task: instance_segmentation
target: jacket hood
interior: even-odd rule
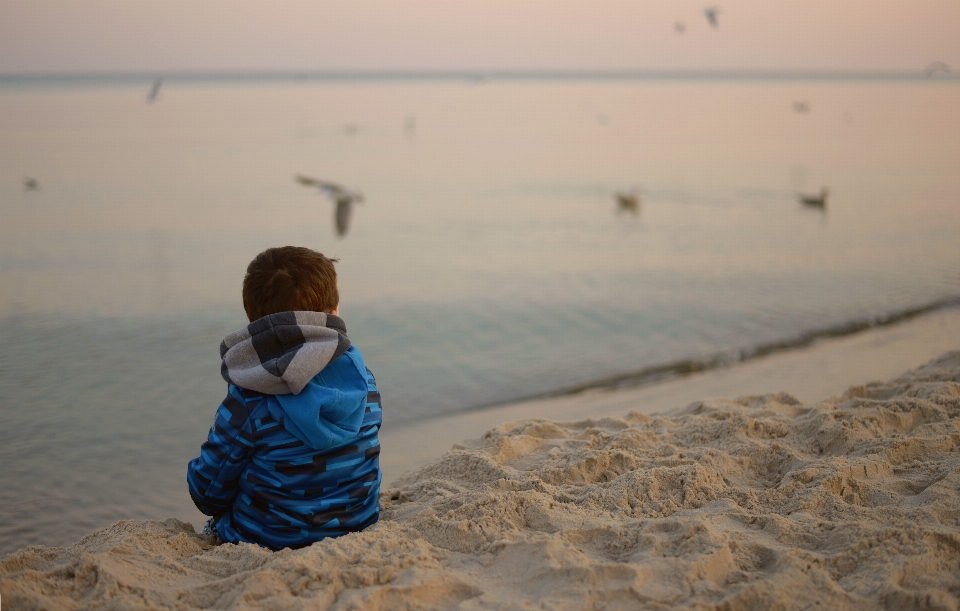
[[[341,357],[336,359],[310,381],[298,395],[282,394],[267,398],[267,406],[274,418],[280,421],[288,431],[314,449],[322,449],[340,445],[356,438],[363,421],[368,393],[366,376],[362,373],[366,368],[359,350],[352,345]]]
[[[337,316],[320,312],[297,311],[272,314],[252,322],[243,328],[228,335],[219,346],[222,360],[221,375],[227,382],[239,387],[270,395],[299,394],[317,374],[350,348],[344,321]]]

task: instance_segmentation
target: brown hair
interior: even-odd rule
[[[251,322],[273,313],[291,311],[313,311],[330,313],[339,307],[339,295],[336,272],[333,264],[339,260],[328,258],[320,253],[304,247],[285,246],[265,250],[256,256],[248,266],[243,282],[242,294],[244,309]]]

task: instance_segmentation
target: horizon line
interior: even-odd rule
[[[826,70],[728,69],[707,70],[697,69],[600,69],[558,70],[544,69],[480,70],[453,69],[437,70],[368,70],[287,70],[145,71],[97,71],[16,73],[0,73],[0,82],[61,81],[105,81],[109,82],[152,81],[160,78],[173,81],[250,80],[300,81],[307,80],[340,81],[383,80],[464,80],[478,82],[493,80],[684,80],[910,80],[937,82],[948,81],[960,81],[960,73],[940,73],[928,76],[923,70],[854,70],[848,69]]]

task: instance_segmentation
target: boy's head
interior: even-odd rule
[[[339,294],[337,277],[334,265],[338,260],[328,258],[320,253],[304,247],[284,246],[263,251],[255,257],[248,267],[243,282],[242,295],[244,308],[250,322],[274,313],[292,311],[312,311],[339,314]]]

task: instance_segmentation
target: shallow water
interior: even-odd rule
[[[477,83],[452,80],[190,82],[167,79],[156,104],[143,103],[151,82],[0,85],[0,551],[32,544],[63,544],[117,519],[176,516],[197,521],[184,485],[185,464],[196,454],[224,391],[217,350],[221,337],[245,324],[238,291],[246,263],[266,246],[298,243],[340,258],[343,318],[383,389],[387,427],[541,393],[684,359],[696,359],[798,337],[807,332],[896,312],[960,295],[960,83],[915,81],[523,80]],[[331,203],[292,179],[299,172],[361,188],[366,196],[345,239],[334,236]],[[795,192],[816,192],[824,184],[832,190],[826,212],[801,207]],[[613,192],[637,188],[642,198],[640,214],[617,213]],[[40,190],[23,191],[22,177],[37,176]],[[808,100],[810,113],[793,112],[795,100]]]

